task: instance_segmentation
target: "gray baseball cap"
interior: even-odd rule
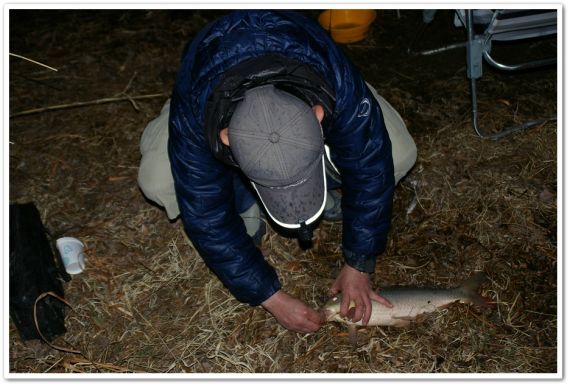
[[[325,207],[326,187],[323,134],[320,124],[310,106],[300,99],[271,85],[265,85],[246,90],[244,98],[237,106],[230,121],[228,133],[231,152],[240,168],[251,181],[270,217],[278,224],[286,228],[293,229],[310,224],[319,218]]]

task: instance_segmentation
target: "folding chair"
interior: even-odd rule
[[[467,76],[470,82],[472,117],[473,128],[479,137],[493,139],[498,139],[517,131],[534,127],[551,119],[538,119],[508,127],[497,133],[491,134],[486,134],[480,129],[478,121],[477,91],[476,82],[482,76],[483,66],[482,58],[494,68],[506,71],[515,71],[545,66],[556,63],[556,58],[539,59],[517,64],[509,64],[501,63],[491,56],[492,42],[497,41],[515,41],[557,34],[557,10],[481,10],[476,14],[477,22],[483,24],[487,22],[485,30],[482,34],[475,34],[474,10],[457,10],[456,15],[466,27],[467,33]]]

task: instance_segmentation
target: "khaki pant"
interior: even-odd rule
[[[168,100],[163,107],[159,116],[150,122],[145,128],[141,139],[140,148],[142,156],[138,174],[138,183],[145,196],[152,201],[165,208],[168,218],[172,220],[180,214],[175,194],[174,183],[169,160],[167,147],[168,139],[168,127],[170,100]],[[385,123],[392,145],[392,151],[396,184],[401,180],[414,165],[417,155],[416,145],[409,133],[403,120],[396,110],[382,97],[378,94],[374,88],[368,85],[373,95],[380,104],[383,114]],[[248,232],[251,236],[257,231],[259,224],[259,207],[254,206],[242,214]]]

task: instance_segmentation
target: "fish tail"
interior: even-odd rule
[[[490,307],[489,300],[479,294],[479,289],[482,284],[488,281],[488,275],[484,272],[478,272],[470,278],[463,283],[460,288],[464,298],[463,300],[481,307]]]

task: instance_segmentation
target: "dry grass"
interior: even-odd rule
[[[78,237],[87,244],[87,270],[65,284],[66,298],[74,307],[65,318],[68,332],[54,343],[81,351],[81,355],[56,351],[38,341],[22,342],[11,324],[9,346],[11,373],[294,373],[555,373],[557,369],[557,125],[555,121],[495,143],[476,138],[470,128],[468,94],[462,51],[435,57],[407,57],[403,50],[414,31],[392,36],[403,25],[413,25],[420,19],[416,11],[403,11],[400,21],[392,11],[379,14],[380,23],[367,43],[345,49],[369,80],[402,113],[420,150],[415,168],[396,190],[392,228],[387,251],[378,258],[378,269],[373,278],[375,287],[407,284],[453,287],[477,270],[485,270],[492,279],[482,290],[497,306],[485,311],[459,304],[426,317],[404,329],[375,327],[359,330],[359,347],[352,349],[343,326],[330,323],[314,334],[295,334],[284,329],[262,309],[238,303],[205,266],[184,233],[180,221],[170,223],[162,211],[145,201],[136,184],[139,139],[145,124],[159,112],[162,99],[136,100],[136,108],[127,100],[13,117],[10,121],[10,201],[35,201],[50,232]],[[186,40],[214,14],[206,12],[117,11],[105,14],[74,12],[57,13],[54,25],[46,15],[12,15],[10,49],[59,69],[58,73],[10,58],[10,114],[35,108],[115,97],[168,93],[172,86],[181,50]],[[270,230],[262,247],[269,261],[276,267],[285,289],[317,308],[322,304],[342,261],[340,243],[341,225],[323,222],[316,233],[312,249],[302,250],[297,243]],[[511,121],[556,114],[556,72],[549,70],[512,77],[487,71],[481,81],[481,122],[491,132]]]

